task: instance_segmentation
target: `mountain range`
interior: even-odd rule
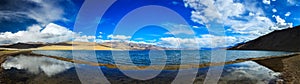
[[[3,45],[0,45],[0,48],[5,49],[24,49],[41,50],[170,50],[171,48],[162,47],[154,45],[148,44],[137,43],[121,42],[106,42],[102,43],[88,42],[69,42],[51,43],[33,42],[29,42],[31,43],[19,43]]]
[[[249,41],[245,43],[242,43],[236,45],[228,49],[231,50],[264,50],[281,51],[300,51],[300,26],[296,26],[296,27],[279,30],[277,30],[265,35],[253,40]]]
[[[163,47],[155,45],[138,43],[122,42],[105,42],[101,43],[89,42],[70,42],[50,43],[34,42],[31,42],[27,43],[18,43],[14,44],[0,45],[0,48],[9,49],[27,49],[48,50],[77,50],[107,50],[175,50],[177,49]],[[262,36],[250,41],[243,43],[238,44],[232,47],[228,48],[228,50],[261,50],[282,51],[300,51],[300,46],[298,46],[300,43],[300,26],[296,26],[296,27],[279,30],[276,30],[268,34]]]

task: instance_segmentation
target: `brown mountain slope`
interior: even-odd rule
[[[47,43],[35,42],[32,42],[28,43],[20,43],[12,44],[4,45],[0,45],[0,48],[8,48],[23,49],[36,48],[46,46],[50,46],[54,45],[59,46],[59,45],[62,46],[72,46],[72,44],[64,43],[65,42],[57,43]]]
[[[121,42],[103,42],[105,43],[101,43],[100,45],[112,48],[120,49],[125,50],[171,50],[171,48],[162,47],[154,45],[149,44],[137,43]]]
[[[154,45],[148,44],[137,43],[119,42],[106,42],[102,43],[88,42],[70,42],[52,43],[40,43],[36,42],[38,43],[20,43],[4,45],[0,45],[0,50],[1,48],[8,49],[24,49],[41,50],[169,50],[172,48],[167,48]]]
[[[296,26],[298,27],[284,29],[282,30],[277,30],[270,33],[266,35],[260,37],[256,39],[245,43],[239,44],[233,47],[229,48],[229,50],[267,50],[284,51],[300,51],[300,26]]]

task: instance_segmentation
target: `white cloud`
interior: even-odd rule
[[[35,74],[44,73],[48,76],[52,76],[60,73],[64,71],[73,67],[74,67],[72,63],[67,62],[54,59],[45,57],[37,57],[29,56],[19,55],[21,56],[13,57],[8,57],[8,61],[7,59],[1,66],[2,67],[5,69],[12,69],[10,68],[22,69],[30,72]]]
[[[66,28],[62,26],[52,23],[48,24],[41,32],[42,33],[47,33],[56,35],[60,35],[67,34],[72,35],[73,33],[73,32]]]
[[[96,37],[92,36],[80,36],[80,34],[67,29],[67,28],[61,26],[53,23],[49,23],[44,29],[40,26],[38,25],[34,25],[27,28],[27,30],[23,31],[19,31],[15,33],[10,32],[6,32],[0,33],[0,44],[6,44],[22,42],[44,42],[51,43],[60,42],[71,41],[75,39],[83,41],[83,40],[87,41],[88,40],[92,40]]]
[[[191,12],[192,14],[191,19],[192,17],[192,21],[197,22],[201,24],[204,24],[209,22],[212,21],[216,20],[218,22],[224,22],[221,20],[228,20],[230,16],[231,17],[238,17],[245,12],[245,8],[243,4],[239,3],[232,2],[234,1],[232,0],[215,0],[217,1],[211,0],[200,1],[198,0],[184,0],[186,8],[187,7],[189,7],[194,9],[196,10]]]
[[[192,11],[191,13],[192,13],[191,19],[193,20],[191,21],[197,22],[201,24],[203,24],[216,19],[220,19],[221,18],[221,14],[217,11],[216,10],[213,5],[214,1],[212,0],[199,1],[195,0],[184,0],[185,4],[186,7],[190,7],[195,9],[196,11]],[[198,10],[202,10],[201,11],[197,11]]]
[[[40,7],[39,8],[33,9],[28,12],[26,12],[28,16],[43,24],[47,24],[54,21],[58,20],[62,20],[67,21],[67,19],[62,15],[64,15],[64,11],[62,7],[56,4],[58,4],[58,3],[54,1],[50,0],[31,0],[31,1],[40,5]]]
[[[250,11],[249,16],[254,16],[255,14],[251,12]]]
[[[97,39],[95,40],[99,43],[108,42],[120,42],[120,41],[132,43],[145,44],[157,45],[165,47],[180,48],[190,49],[205,48],[212,48],[225,47],[232,46],[237,43],[241,42],[244,40],[240,40],[235,37],[231,36],[217,36],[209,34],[204,34],[199,37],[191,38],[183,38],[167,37],[163,37],[158,40],[144,40],[141,38],[137,38],[135,39],[140,39],[140,41],[133,41],[129,39],[131,38],[130,36],[122,35],[109,35],[106,37],[111,39],[112,40],[107,40]]]
[[[184,0],[185,4],[185,6],[194,9],[191,13],[191,20],[200,24],[204,24],[204,25],[211,22],[215,22],[215,21],[225,25],[225,26],[230,27],[225,31],[229,33],[235,33],[239,35],[233,35],[233,37],[236,37],[240,42],[243,41],[248,41],[256,38],[262,35],[264,35],[273,31],[283,29],[285,24],[290,26],[290,23],[274,22],[269,18],[266,15],[262,7],[258,7],[258,2],[254,1],[248,0],[241,2],[240,2],[233,0],[207,0],[203,1],[197,0]],[[270,0],[264,0],[265,4],[271,4]],[[278,11],[275,9],[273,9],[273,12]],[[246,16],[245,13],[249,13],[248,12],[250,13]]]
[[[99,36],[96,36],[101,39],[104,37],[101,35],[105,34],[103,32],[99,32]]]
[[[274,18],[276,19],[277,23],[284,24],[285,24],[285,20],[281,18],[279,17],[281,16],[277,16],[273,15]]]
[[[231,46],[239,41],[234,37],[228,36],[216,36],[208,34],[205,35],[201,35],[201,37],[197,38],[180,38],[170,37],[160,38],[160,41],[158,43],[159,45],[168,47],[179,48],[193,48],[191,49],[200,48],[209,48],[226,47]]]
[[[194,28],[201,28],[198,26],[191,26]]]
[[[134,38],[134,40],[130,40],[131,36],[121,35],[109,35],[106,37],[111,39],[110,40],[98,39],[96,39],[97,44],[98,43],[113,42],[124,42],[131,43],[142,44],[157,45],[157,41],[156,43],[157,40],[153,39],[154,40],[146,40],[143,38]]]
[[[287,17],[291,15],[291,12],[288,12],[284,15]]]
[[[86,42],[94,42],[96,40],[95,36],[90,36],[85,35],[77,37],[72,41]]]
[[[58,4],[63,3],[67,5],[68,6],[73,6],[73,2],[69,1],[65,1],[43,0],[5,0],[6,4],[1,7],[4,8],[0,10],[0,22],[3,21],[27,21],[28,19],[33,20],[44,26],[54,21],[62,20],[63,21],[69,21],[68,19],[64,17],[65,11],[61,5]]]
[[[286,21],[279,16],[277,16],[273,15],[273,16],[276,20],[276,22],[277,22],[275,27],[282,29],[285,28],[292,27],[293,24],[291,23],[286,23]]]
[[[277,11],[274,7],[272,10],[273,13],[276,13]]]
[[[246,21],[232,20],[228,22],[230,22],[233,24],[230,24],[231,28],[227,30],[229,32],[241,34],[253,35],[257,35],[258,36],[266,34],[272,31],[268,29],[272,24],[273,26],[273,22],[268,18],[259,16],[252,16],[254,17],[248,20],[250,21]]]
[[[111,35],[113,34],[107,36],[107,38],[114,40],[125,41],[129,40],[131,37],[132,36],[120,35]]]
[[[23,15],[26,15],[22,12],[7,11],[0,11],[0,22],[5,21],[10,21],[19,22],[23,22],[24,20],[20,18],[25,18],[27,17]]]
[[[194,34],[193,30],[192,32],[191,29],[193,27],[188,26],[190,25],[177,24],[167,23],[169,24],[164,24],[161,26],[168,28],[166,29],[175,30],[177,31],[171,31],[164,33],[166,34],[170,34],[174,35],[181,34]]]
[[[272,3],[271,2],[270,0],[263,0],[263,3],[268,5]]]
[[[299,1],[295,0],[287,0],[288,4],[289,5],[295,6],[293,5],[299,6]]]
[[[154,42],[144,41],[126,41],[129,43],[144,44],[152,45],[156,45],[158,44]]]

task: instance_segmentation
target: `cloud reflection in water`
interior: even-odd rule
[[[1,65],[4,69],[9,69],[14,68],[19,69],[23,69],[35,74],[37,74],[43,72],[48,76],[52,76],[62,72],[75,66],[72,63],[58,60],[52,58],[44,57],[27,56],[23,55],[18,55],[20,56],[12,57],[8,57],[6,61]]]

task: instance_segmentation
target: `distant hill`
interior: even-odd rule
[[[0,45],[0,48],[10,48],[21,49],[36,48],[45,46],[56,45],[73,46],[71,45],[73,44],[61,43],[42,43],[38,42],[34,43],[35,42],[32,42],[28,43],[20,43],[5,45]]]
[[[161,47],[154,45],[137,43],[119,42],[106,42],[99,44],[100,43],[90,42],[70,42],[52,43],[47,43],[35,42],[37,43],[32,42],[30,43],[20,43],[5,45],[0,45],[0,48],[13,49],[25,49],[42,50],[71,50],[75,49],[80,50],[89,50],[93,49],[98,50],[170,50],[170,48]]]
[[[297,26],[293,28],[289,28],[281,30],[277,30],[270,33],[266,35],[260,37],[256,39],[252,40],[248,42],[239,44],[228,49],[231,50],[266,50],[283,51],[300,51],[300,26]]]
[[[103,42],[105,43],[101,43],[100,45],[105,46],[112,48],[126,50],[169,50],[172,48],[167,48],[154,45],[148,44],[137,43],[121,42]]]

